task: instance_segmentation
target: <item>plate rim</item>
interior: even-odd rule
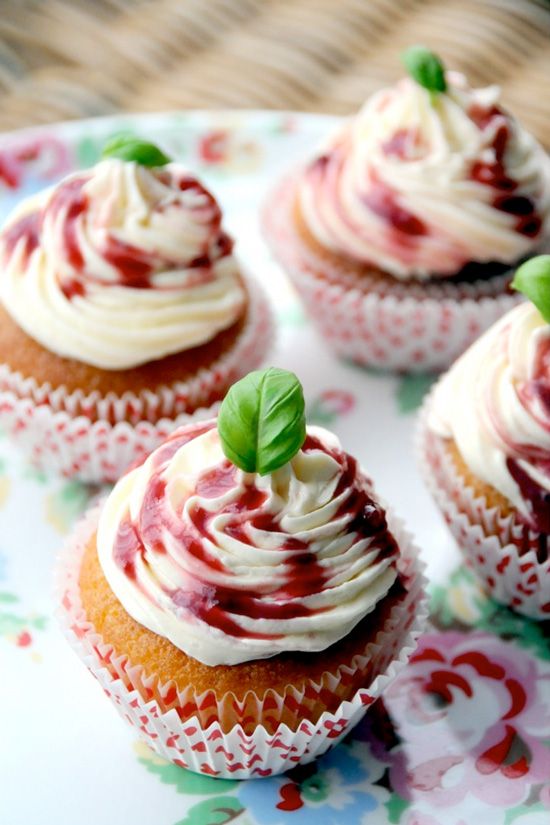
[[[319,124],[336,125],[346,120],[350,116],[319,112],[311,112],[299,110],[230,108],[193,108],[191,109],[174,109],[146,112],[130,112],[122,111],[85,118],[77,118],[21,127],[16,129],[0,131],[0,149],[7,148],[21,138],[32,138],[58,130],[65,132],[69,137],[88,126],[91,130],[99,130],[101,126],[115,119],[120,120],[122,124],[126,119],[134,125],[155,118],[175,118],[179,116],[194,118],[228,119],[232,117],[240,117],[246,120],[259,120],[269,115],[282,117],[296,118],[300,121],[311,121]]]

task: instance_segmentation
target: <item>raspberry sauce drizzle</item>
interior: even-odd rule
[[[88,201],[83,191],[87,179],[75,178],[62,183],[55,189],[50,202],[46,209],[46,214],[50,214],[53,220],[57,220],[60,213],[63,213],[63,227],[62,234],[64,255],[71,266],[76,272],[81,272],[84,260],[78,239],[78,233],[77,222],[82,214],[87,210]]]
[[[151,278],[156,265],[155,257],[136,247],[123,242],[110,234],[106,238],[105,245],[101,251],[103,257],[117,272],[119,279],[119,285],[139,289],[148,289],[152,287]]]
[[[236,638],[281,639],[279,634],[255,632],[240,625],[238,617],[253,621],[291,619],[310,616],[329,608],[311,608],[301,600],[320,592],[328,586],[327,571],[306,542],[284,532],[275,514],[268,510],[268,495],[226,460],[200,474],[190,493],[175,511],[168,501],[164,470],[180,447],[213,427],[213,421],[174,434],[168,442],[154,454],[153,471],[146,488],[138,515],[133,522],[128,514],[120,525],[116,538],[113,557],[118,567],[139,586],[136,568],[138,558],[147,566],[149,554],[169,555],[181,575],[181,583],[175,588],[163,587],[163,592],[172,602],[174,610]],[[314,437],[308,435],[303,450],[327,450],[342,467],[335,496],[344,494],[342,504],[335,517],[344,521],[346,529],[363,537],[375,537],[377,554],[380,559],[397,553],[397,546],[387,529],[384,513],[370,496],[354,459],[339,450],[330,450]],[[261,590],[249,591],[241,578],[223,563],[224,553],[216,552],[213,519],[227,537],[254,547],[255,530],[269,535],[258,552],[270,552],[266,547],[286,552],[286,557],[278,569],[277,583],[263,583]],[[216,501],[212,508],[197,501]],[[230,493],[237,488],[239,492],[237,499]]]
[[[161,254],[124,242],[106,227],[96,253],[116,272],[117,278],[113,281],[101,279],[87,269],[81,240],[82,234],[88,232],[92,204],[85,187],[90,180],[90,175],[73,177],[63,181],[55,187],[50,198],[42,209],[23,217],[2,233],[5,259],[9,259],[18,245],[22,242],[23,267],[41,242],[41,234],[46,223],[53,227],[60,250],[60,256],[64,263],[63,274],[58,276],[60,289],[68,300],[86,295],[88,283],[97,283],[105,287],[120,286],[138,289],[158,288],[152,280],[156,272],[167,270],[196,270],[197,275],[186,278],[186,284],[192,286],[213,279],[212,267],[219,260],[231,254],[234,242],[221,229],[222,213],[214,197],[194,178],[185,174],[161,172],[158,177],[165,185],[186,193],[181,202],[174,198],[167,203],[160,202],[152,207],[153,212],[163,213],[168,208],[186,210],[198,224],[208,228],[208,234],[199,254],[190,259],[168,259]],[[72,270],[72,274],[67,275],[67,269]]]
[[[2,238],[4,249],[4,260],[7,261],[12,257],[16,248],[21,242],[21,252],[23,265],[25,265],[33,252],[39,245],[41,218],[40,212],[33,212],[26,215],[4,230],[2,234]]]
[[[428,231],[426,225],[417,217],[398,203],[396,193],[379,179],[373,179],[372,183],[368,190],[362,197],[363,202],[373,213],[384,220],[397,232],[412,237],[426,235]]]
[[[382,152],[389,157],[394,157],[402,161],[417,160],[425,154],[425,148],[422,144],[421,139],[421,135],[417,129],[403,128],[397,130],[394,134],[381,145]]]
[[[519,183],[507,174],[505,163],[505,155],[510,136],[510,130],[507,123],[503,122],[497,127],[491,147],[493,151],[494,162],[484,162],[478,161],[473,164],[470,174],[471,179],[497,190],[492,202],[494,208],[516,217],[515,230],[526,237],[535,238],[540,233],[542,226],[541,217],[537,214],[534,202],[529,197],[513,195]],[[481,130],[490,127],[496,118],[503,120],[505,116],[503,111],[495,106],[488,111],[484,112],[480,109],[472,109],[469,114],[471,118]]]
[[[398,545],[389,530],[384,512],[380,506],[371,496],[367,488],[367,481],[362,476],[356,459],[345,453],[332,452],[333,457],[337,460],[343,460],[343,471],[340,477],[335,493],[335,498],[339,496],[346,490],[351,490],[350,494],[339,508],[335,518],[347,517],[348,521],[348,531],[357,533],[361,536],[376,538],[376,545],[379,558],[398,557]],[[302,449],[306,452],[317,449],[328,450],[318,439],[308,435]]]
[[[525,471],[519,462],[524,461],[530,464],[550,482],[550,457],[546,448],[535,444],[516,441],[507,436],[506,432],[502,432],[501,436],[511,452],[506,461],[508,471],[518,486],[522,496],[529,509],[531,526],[543,535],[542,543],[546,548],[546,541],[550,534],[550,492],[544,488]],[[518,384],[516,390],[520,403],[541,429],[550,434],[550,338],[546,337],[538,340],[530,378]]]

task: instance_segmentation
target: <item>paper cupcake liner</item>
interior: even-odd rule
[[[518,294],[506,294],[511,275],[507,273],[474,282],[442,282],[426,284],[396,281],[390,284],[384,279],[360,275],[360,286],[353,266],[343,262],[337,271],[327,272],[327,263],[301,240],[293,223],[292,214],[295,188],[291,179],[285,179],[271,194],[263,209],[262,224],[264,236],[274,255],[293,281],[313,322],[338,355],[364,366],[410,372],[442,370],[449,366],[480,334],[522,299]]]
[[[259,286],[248,280],[249,306],[247,321],[233,346],[206,369],[201,369],[193,379],[137,394],[126,392],[121,396],[110,393],[101,397],[97,392],[86,395],[80,391],[69,393],[62,387],[53,390],[47,385],[39,386],[33,378],[24,378],[6,365],[0,365],[0,425],[39,469],[94,483],[115,481],[131,463],[149,452],[177,426],[214,415],[220,402],[195,405],[199,399],[220,398],[231,384],[262,363],[272,343],[274,330],[270,306]]]
[[[428,429],[427,422],[432,397],[431,393],[421,412],[417,437],[417,452],[421,471],[436,503],[441,511],[467,562],[483,583],[489,595],[497,601],[528,617],[535,619],[550,619],[550,542],[548,537],[530,529],[516,517],[515,513],[503,514],[498,507],[489,507],[485,497],[476,494],[459,474],[443,440]]]
[[[289,685],[282,694],[269,690],[263,698],[250,691],[241,702],[232,693],[218,698],[212,690],[198,696],[191,688],[178,693],[174,683],[160,685],[154,677],[146,677],[140,667],[132,666],[104,642],[87,620],[81,604],[78,579],[84,549],[97,526],[98,506],[82,520],[69,540],[57,567],[56,584],[59,620],[68,641],[114,703],[121,716],[135,728],[140,737],[162,757],[198,773],[221,777],[244,778],[259,777],[280,773],[298,764],[312,761],[345,736],[405,665],[414,650],[427,618],[425,582],[416,549],[399,521],[388,512],[388,521],[401,550],[399,569],[407,592],[392,608],[383,626],[362,654],[354,657],[350,667],[341,666],[336,673],[324,674],[320,684],[311,681],[299,690]],[[339,693],[360,668],[365,674],[365,686],[345,701],[338,701]],[[304,718],[314,708],[335,705],[335,710],[322,712],[315,724]],[[223,723],[229,712],[243,721],[229,727]]]

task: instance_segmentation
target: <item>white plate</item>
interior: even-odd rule
[[[258,232],[257,208],[266,190],[279,173],[308,152],[338,120],[322,116],[266,112],[209,112],[117,117],[58,125],[4,136],[0,143],[0,176],[9,182],[0,191],[0,218],[23,196],[47,185],[75,167],[95,162],[105,137],[126,129],[154,140],[201,175],[223,204],[228,229],[238,240],[238,250],[269,291],[277,311],[281,331],[271,363],[294,370],[303,381],[311,420],[332,428],[373,477],[377,488],[414,532],[435,587],[434,617],[441,629],[427,636],[421,650],[437,649],[438,656],[417,659],[390,692],[386,701],[399,741],[388,735],[380,742],[381,709],[367,717],[350,746],[343,745],[319,762],[315,772],[257,782],[227,783],[193,775],[160,760],[140,746],[61,637],[51,616],[50,578],[53,558],[66,532],[93,492],[77,483],[42,477],[26,467],[4,438],[0,439],[0,821],[9,825],[85,825],[206,823],[357,823],[361,822],[436,825],[466,823],[547,825],[550,815],[550,650],[540,628],[489,603],[467,573],[454,574],[447,589],[440,587],[458,563],[459,555],[416,471],[412,448],[414,412],[431,379],[375,374],[337,361],[305,319],[291,287],[267,253]],[[514,706],[511,683],[518,685]]]

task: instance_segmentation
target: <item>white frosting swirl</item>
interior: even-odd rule
[[[394,87],[379,91],[321,150],[304,171],[298,189],[299,207],[309,231],[326,248],[361,262],[375,266],[401,279],[454,275],[470,262],[513,264],[538,246],[550,227],[550,160],[536,140],[498,106],[499,88],[470,89],[462,76],[447,72],[448,91],[443,94],[432,94],[407,77]]]
[[[0,234],[0,259],[3,269],[0,284],[0,298],[8,312],[27,333],[51,351],[107,370],[126,369],[206,343],[238,319],[246,299],[229,240],[221,228],[221,212],[213,196],[181,167],[171,164],[156,170],[110,158],[90,170],[71,175],[51,189],[24,201],[11,217]]]
[[[526,520],[544,532],[550,532],[550,428],[550,327],[531,303],[526,302],[513,309],[476,341],[442,379],[435,392],[428,427],[440,436],[454,439],[464,461],[472,473],[505,496]]]
[[[319,428],[309,428],[305,445],[287,465],[265,477],[240,471],[224,457],[214,421],[179,429],[142,464],[123,477],[112,490],[100,517],[97,539],[99,561],[114,593],[132,618],[207,665],[232,664],[269,657],[285,651],[320,651],[345,636],[389,590],[396,577],[396,543],[388,532],[383,511],[373,498],[369,482],[331,434]]]

